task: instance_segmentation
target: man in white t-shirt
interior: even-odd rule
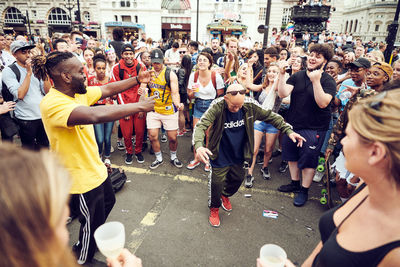
[[[174,42],[172,45],[172,48],[167,50],[165,53],[165,57],[164,57],[166,65],[171,67],[172,69],[176,69],[179,67],[180,63],[180,55],[178,50],[179,48],[179,44],[178,42]]]

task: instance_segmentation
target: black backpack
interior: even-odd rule
[[[1,93],[4,100],[4,101],[8,102],[10,101],[14,101],[14,97],[10,92],[8,89],[8,88],[4,82],[2,82],[2,88]],[[20,82],[21,76],[21,74],[17,66],[16,67],[16,62],[15,62],[10,65],[9,66],[16,76],[18,82]]]
[[[108,176],[110,177],[112,185],[114,192],[116,192],[120,191],[126,182],[127,181],[127,177],[124,171],[125,170],[123,170],[119,168],[108,168]]]
[[[121,80],[125,79],[124,78],[124,69],[121,69],[120,64],[118,64],[119,74],[120,81]],[[140,63],[138,62],[136,66],[136,74],[138,77],[141,67]]]

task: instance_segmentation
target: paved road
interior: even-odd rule
[[[155,156],[145,152],[145,164],[139,164],[135,161],[130,167],[124,163],[124,152],[116,150],[111,157],[112,163],[125,169],[129,180],[122,190],[117,193],[117,202],[107,221],[119,220],[125,225],[126,237],[126,247],[142,259],[144,266],[254,266],[261,246],[267,243],[274,243],[283,247],[294,262],[302,263],[319,241],[318,222],[319,218],[326,209],[319,202],[321,185],[314,183],[310,192],[311,200],[302,208],[293,207],[293,194],[286,194],[275,191],[278,186],[289,181],[289,173],[281,174],[277,172],[280,158],[275,158],[270,167],[272,179],[268,181],[263,180],[260,171],[260,165],[256,166],[254,187],[248,190],[242,186],[237,194],[230,199],[234,210],[228,213],[220,209],[221,228],[213,228],[208,224],[207,189],[208,174],[200,167],[191,171],[184,168],[178,169],[169,163],[169,150],[167,144],[161,144],[165,163],[155,170],[150,170],[149,166]],[[191,136],[179,137],[178,156],[185,165],[193,158],[190,149]],[[71,235],[70,240],[71,244],[77,241],[79,224],[76,219],[69,227]],[[278,211],[279,215],[277,219],[262,217],[263,209]],[[98,252],[95,257],[100,260],[105,260]],[[251,194],[251,198],[246,198],[243,194]]]

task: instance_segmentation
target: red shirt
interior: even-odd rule
[[[125,65],[125,63],[123,59],[121,59],[118,64],[114,65],[112,68],[111,74],[111,78],[110,82],[120,81],[121,80],[119,74],[119,69],[123,70],[123,80],[133,77],[137,76],[136,69],[137,64],[140,64],[140,70],[144,71],[147,69],[146,68],[143,64],[139,63],[137,59],[134,59],[133,64],[133,65],[129,67]],[[131,103],[135,103],[139,101],[140,95],[138,94],[138,90],[140,86],[140,84],[138,84],[126,90],[118,95],[118,103],[121,104]]]
[[[99,82],[95,76],[90,76],[88,79],[88,86],[101,86],[107,84],[107,83],[102,84],[102,83]],[[109,97],[107,97],[107,98],[99,100],[100,101],[96,102],[96,105],[111,105],[113,104],[113,100]]]

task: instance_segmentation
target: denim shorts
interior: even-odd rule
[[[193,117],[200,119],[201,117],[209,107],[213,99],[209,99],[205,100],[204,99],[196,98],[194,106]]]
[[[305,129],[300,130],[295,131],[305,138],[307,142],[303,142],[303,147],[297,147],[297,143],[294,143],[287,135],[283,135],[282,144],[282,160],[297,162],[299,169],[310,168],[316,168],[318,164],[318,160],[320,153],[321,148],[323,144],[325,137],[327,131],[321,131]]]
[[[272,125],[262,121],[258,122],[255,122],[254,125],[254,130],[261,131],[259,132],[271,134],[276,134],[280,131],[273,126]]]

